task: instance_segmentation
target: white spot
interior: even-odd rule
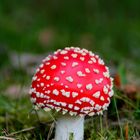
[[[45,106],[43,103],[39,103],[37,104],[39,108]]]
[[[92,106],[96,103],[92,100],[91,99],[89,103],[92,105],[90,106]]]
[[[95,92],[92,96],[96,98],[99,98],[100,94],[100,91],[96,91],[98,92]]]
[[[87,73],[91,73],[90,72],[89,68],[85,68],[85,72]]]
[[[114,93],[112,89],[108,94],[109,94],[109,97],[112,97]]]
[[[69,53],[65,50],[63,50],[59,52],[61,53],[59,54],[65,54]]]
[[[65,107],[66,107],[67,104],[64,102],[60,102],[61,105]]]
[[[46,76],[46,74],[45,74],[41,77],[45,78]]]
[[[66,92],[65,90],[61,90],[63,96],[68,97],[70,97],[70,92]]]
[[[95,63],[96,63],[96,59],[93,57],[90,59]]]
[[[78,112],[73,112],[73,116],[74,114],[76,117],[77,113]]]
[[[32,93],[33,92],[36,90],[33,88],[32,87],[29,91],[30,96]]]
[[[78,93],[76,92],[72,92],[72,96],[74,99],[77,95],[78,97]]]
[[[55,95],[58,95],[59,93],[60,92],[56,89],[54,89],[52,93]]]
[[[101,110],[97,112],[97,115],[103,115],[103,111]]]
[[[91,101],[90,100],[90,98],[86,97],[85,100],[87,102]]]
[[[47,102],[54,103],[55,100],[51,99]]]
[[[69,111],[69,113],[72,117],[74,115],[73,112],[74,111]]]
[[[36,73],[39,72],[40,69],[38,67],[36,70]]]
[[[39,97],[40,95],[40,93],[38,92],[36,92],[36,96]]]
[[[60,102],[55,101],[57,102],[54,103],[58,106],[60,106]]]
[[[83,103],[79,100],[75,100],[77,101],[74,103],[81,104]]]
[[[66,66],[66,63],[62,62],[61,64],[62,66]]]
[[[46,88],[47,87],[43,87],[43,92]]]
[[[83,71],[79,71],[78,70],[77,75],[81,77],[86,76],[86,75],[81,72]]]
[[[95,56],[95,54],[91,51],[89,51],[90,56]]]
[[[76,54],[72,54],[70,55],[74,58],[77,58],[78,55]]]
[[[31,97],[31,102],[34,103],[36,102],[36,98]]]
[[[87,54],[84,52],[82,52],[82,56],[85,56]]]
[[[44,65],[45,64],[42,64],[38,67],[42,68]]]
[[[44,64],[49,65],[50,65],[50,62],[48,62]]]
[[[74,110],[79,110],[80,108],[78,106],[74,106]]]
[[[33,76],[32,80],[35,81],[37,78],[37,76]]]
[[[89,109],[88,111],[83,111],[84,114],[85,112],[86,116],[89,112]]]
[[[37,81],[40,81],[40,78],[38,78]]]
[[[108,97],[107,99],[109,103],[107,104],[110,104],[110,98]]]
[[[46,104],[47,102],[47,100],[44,100],[43,103]],[[44,98],[45,98],[45,97],[44,96]]]
[[[68,88],[70,86],[66,85],[65,84],[65,88]]]
[[[45,86],[44,85],[44,83],[40,83],[41,87]]]
[[[48,61],[51,59],[48,57],[46,57],[43,61],[43,62]]]
[[[56,65],[52,65],[51,68],[52,69],[56,69]]]
[[[67,76],[69,77],[66,77],[66,80],[70,82],[73,82],[73,78],[71,76]]]
[[[59,81],[61,79],[58,77],[54,77],[55,82],[56,81]]]
[[[86,59],[84,57],[80,57],[80,60],[83,61]]]
[[[55,107],[55,109],[57,112],[61,110],[61,108],[59,107]]]
[[[101,107],[105,110],[107,110],[107,107],[110,105],[106,103]]]
[[[64,59],[67,60],[70,58],[68,56],[64,56]]]
[[[62,86],[65,84],[61,83],[61,87]]]
[[[93,69],[93,70],[97,75],[99,72],[99,70],[97,69]]]
[[[50,96],[44,95],[44,98],[49,99],[50,99]],[[45,100],[44,102],[49,102]]]
[[[100,65],[104,65],[104,61],[103,60],[99,58],[98,61],[98,62]]]
[[[82,49],[84,53],[88,53],[89,51],[88,50],[83,48],[84,49]]]
[[[79,50],[78,53],[82,54],[83,52],[83,50]]]
[[[77,62],[73,62],[72,65],[72,67],[74,67],[78,65],[78,63]]]
[[[57,55],[60,51],[61,53],[61,49],[59,49],[53,53]]]
[[[100,110],[101,108],[101,106],[97,104],[96,103],[95,108],[96,110]]]
[[[110,88],[109,84],[107,84],[106,87],[109,88]]]
[[[87,84],[86,87],[87,90],[91,90],[93,88],[92,84]]]
[[[57,56],[53,56],[54,61],[55,60],[59,58]]]
[[[83,106],[82,111],[89,111],[90,109],[90,107],[84,107]]]
[[[69,50],[73,48],[71,47],[65,47],[65,50]]]
[[[61,74],[64,74],[66,72],[62,70],[61,72],[60,70]]]
[[[50,78],[50,76],[46,76],[46,80],[49,80]]]
[[[44,94],[42,93],[40,93],[40,98],[43,98],[44,96]]]
[[[74,50],[74,52],[79,52],[80,50],[80,48],[78,47],[73,48]]]
[[[77,87],[80,88],[82,87],[82,84],[77,84]]]
[[[95,55],[95,56],[98,60],[99,56],[99,55]]]
[[[83,89],[81,89],[80,92],[83,93]]]
[[[105,100],[103,96],[101,96],[100,99],[102,101],[104,101]]]
[[[90,98],[86,97],[84,97],[80,99],[81,101],[85,102],[89,102],[90,100]]]
[[[68,97],[70,97],[70,92],[65,92],[65,96]]]
[[[49,83],[48,85],[47,83],[47,87],[50,87]]]
[[[90,60],[89,59],[88,64],[92,64],[94,62]]]
[[[86,114],[88,114],[90,112],[88,111],[82,111]]]
[[[104,77],[109,78],[109,72],[107,71],[105,72],[103,72]]]
[[[100,82],[100,81],[96,79],[95,82],[97,84],[101,83]]]
[[[105,86],[103,87],[103,91],[106,95],[108,93],[108,89],[107,86]]]
[[[114,79],[112,77],[110,78],[111,82],[110,89],[114,88],[113,87],[113,81]],[[109,85],[108,84],[108,86],[109,86]]]
[[[55,84],[53,83],[49,84],[52,86]]]
[[[49,90],[48,90],[44,92],[48,94],[52,92]]]
[[[54,106],[49,104],[46,105],[52,109],[54,108]]]
[[[73,108],[73,104],[68,104],[68,108],[72,109]]]
[[[98,84],[99,84],[103,82],[103,78],[100,78],[98,81],[96,78],[95,83]]]
[[[35,110],[39,110],[39,107],[36,105],[33,106]]]

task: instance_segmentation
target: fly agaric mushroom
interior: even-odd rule
[[[92,116],[96,114],[102,114],[102,111],[107,109],[110,103],[110,99],[113,95],[113,91],[112,87],[113,87],[112,79],[109,74],[109,70],[107,66],[106,66],[101,58],[90,51],[83,49],[72,47],[62,50],[58,50],[44,59],[42,63],[37,70],[33,77],[30,92],[32,102],[36,108],[41,108],[47,111],[51,109],[62,112],[61,117],[57,121],[56,125],[55,140],[69,140],[70,135],[73,134],[74,140],[83,140],[84,120],[84,116],[87,115]]]

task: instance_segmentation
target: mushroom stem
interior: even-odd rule
[[[60,116],[62,117],[58,118],[56,125],[55,138],[55,140],[83,140],[84,132],[84,117],[77,116],[73,116],[63,115],[65,116]]]

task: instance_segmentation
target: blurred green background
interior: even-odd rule
[[[109,1],[101,0],[63,0],[59,1],[55,0],[26,0],[22,1],[16,0],[0,0],[0,135],[6,135],[5,128],[9,133],[33,126],[37,125],[38,119],[33,113],[28,119],[27,117],[32,106],[27,96],[29,88],[31,82],[31,78],[34,73],[34,68],[40,63],[42,58],[56,49],[72,46],[76,46],[90,50],[99,55],[105,60],[106,64],[110,66],[112,76],[113,74],[119,74],[122,84],[130,83],[139,87],[140,83],[140,0],[107,0]],[[132,101],[132,105],[126,107],[132,108],[131,113],[126,109],[123,113],[122,118],[133,120],[134,119],[140,119],[140,98]],[[46,137],[46,132],[50,126],[42,132],[43,134],[39,135],[37,131],[41,131],[45,126],[39,125],[32,134],[28,133],[24,135],[20,133],[21,134],[16,137],[20,139],[24,137],[31,139],[44,139],[40,137]],[[106,132],[110,137],[110,140],[117,137],[122,137],[118,130],[113,130]],[[132,126],[131,128],[130,135],[140,136],[140,127],[136,128]],[[131,103],[129,99],[122,101]],[[86,133],[87,137],[91,137],[88,133]],[[89,127],[88,125],[86,131],[88,132]],[[22,114],[17,114],[18,110]],[[139,133],[134,133],[136,129]],[[22,95],[22,99],[18,97]],[[93,134],[94,130],[90,132]],[[140,89],[138,91],[139,94]],[[136,125],[137,121],[135,121]]]
[[[46,0],[26,0],[22,1],[14,0],[11,1],[7,0],[0,0],[0,39],[1,55],[3,55],[3,50],[6,50],[6,53],[10,51],[18,51],[19,53],[23,52],[38,53],[46,52],[54,50],[68,46],[77,46],[87,48],[93,51],[98,53],[107,60],[127,63],[128,65],[133,64],[133,70],[139,72],[140,70],[140,7],[140,0],[125,0],[121,1],[115,0],[110,0],[106,1],[102,0],[98,1],[99,0],[70,0],[72,1],[64,0],[59,1],[53,0],[50,1]]]

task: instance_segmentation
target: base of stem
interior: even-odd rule
[[[67,116],[62,116],[59,118],[58,119],[56,123],[55,139],[56,140],[83,140],[84,134],[84,117],[75,116],[71,116],[65,115]]]

